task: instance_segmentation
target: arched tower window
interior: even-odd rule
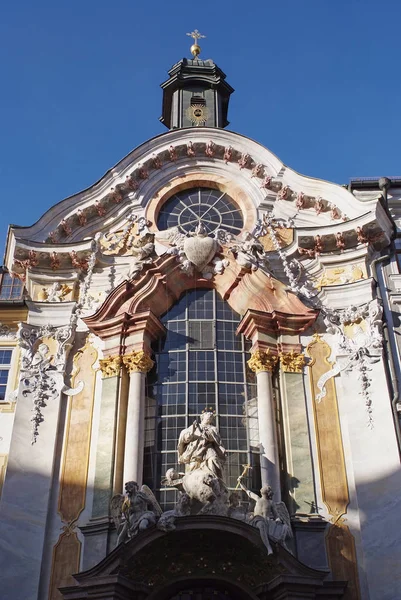
[[[184,466],[178,466],[176,447],[180,431],[191,424],[198,415],[207,407],[216,411],[216,422],[228,453],[225,471],[225,481],[230,488],[235,488],[242,466],[249,463],[253,466],[250,486],[257,489],[260,482],[257,411],[256,402],[256,387],[254,375],[247,367],[249,344],[243,337],[235,334],[240,318],[219,296],[215,290],[198,289],[188,292],[161,319],[167,330],[167,335],[154,346],[156,365],[148,377],[146,399],[147,412],[146,417],[144,480],[156,493],[162,506],[167,509],[173,506],[176,492],[162,488],[160,482],[168,468],[173,467],[182,471]]]

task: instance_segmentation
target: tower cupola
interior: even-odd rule
[[[191,47],[192,59],[183,58],[170,69],[168,80],[161,84],[163,91],[163,103],[161,121],[167,128],[172,129],[187,127],[198,127],[202,126],[224,128],[229,124],[227,119],[229,99],[234,89],[225,81],[226,75],[211,59],[203,60],[199,58],[201,49],[197,42],[200,37],[204,37],[196,30],[189,35],[194,38],[195,43]]]

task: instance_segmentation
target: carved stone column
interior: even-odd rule
[[[259,430],[259,436],[261,455],[261,475],[262,485],[270,484],[273,489],[275,496],[275,500],[279,501],[281,496],[280,489],[280,473],[277,436],[272,383],[272,372],[276,367],[278,360],[277,355],[273,354],[271,350],[257,350],[252,353],[251,358],[248,362],[249,368],[256,373],[257,383],[258,416]]]
[[[129,374],[129,389],[127,413],[125,442],[123,482],[135,481],[141,486],[142,482],[144,452],[144,442],[145,400],[145,383],[146,373],[152,368],[154,363],[148,354],[141,350],[132,352],[123,356],[123,363]]]

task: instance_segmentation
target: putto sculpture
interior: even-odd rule
[[[289,514],[284,502],[273,502],[273,491],[270,485],[266,485],[261,488],[259,496],[248,489],[244,484],[242,480],[242,475],[238,479],[239,486],[255,503],[253,514],[249,516],[249,523],[258,529],[263,542],[266,547],[269,555],[273,552],[269,539],[282,544],[288,551],[289,549],[286,544],[286,540],[293,537],[290,518]]]

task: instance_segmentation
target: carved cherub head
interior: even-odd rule
[[[133,496],[137,493],[139,488],[138,484],[134,481],[130,481],[125,484],[125,490],[127,495],[129,496]]]
[[[199,223],[195,229],[195,234],[199,237],[207,237],[207,235],[208,233],[206,228],[201,221]]]
[[[232,492],[229,497],[229,502],[230,508],[235,508],[239,506],[240,501],[240,497],[238,493],[239,492]]]
[[[273,491],[271,487],[272,486],[267,485],[265,486],[263,486],[260,491],[262,497],[264,497],[267,499],[271,500],[273,497],[274,492]]]
[[[209,425],[213,423],[214,417],[214,413],[210,411],[206,411],[202,413],[201,418],[201,424],[204,425]]]

